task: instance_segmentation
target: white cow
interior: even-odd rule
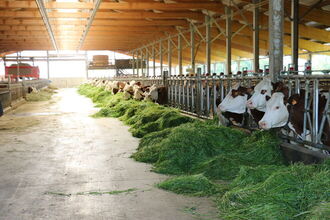
[[[259,111],[265,112],[266,110],[266,105],[267,99],[271,97],[272,92],[273,88],[271,81],[268,77],[264,77],[264,79],[257,84],[254,89],[254,93],[251,98],[247,101],[246,105],[248,109],[255,109]]]
[[[158,89],[156,85],[154,84],[149,88],[149,92],[146,91],[144,94],[144,98],[145,96],[144,100],[149,101],[157,101],[158,99]]]
[[[266,109],[265,113],[263,117],[259,122],[259,124],[260,128],[268,130],[268,129],[273,128],[281,127],[285,126],[288,121],[289,115],[289,113],[287,107],[284,103],[284,94],[281,92],[275,92],[271,97],[271,98],[266,104]]]
[[[238,83],[233,86],[231,90],[224,99],[219,105],[217,109],[217,113],[219,120],[219,124],[227,126],[230,120],[234,125],[236,125],[241,126],[243,121],[243,114],[245,113],[246,109],[247,96],[246,92],[241,91],[242,88],[239,83]]]

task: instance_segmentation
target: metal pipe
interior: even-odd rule
[[[254,72],[258,73],[260,68],[259,65],[259,14],[259,7],[255,7],[253,11],[253,68]],[[260,0],[254,0],[253,2],[254,4],[258,4]]]
[[[226,19],[226,73],[228,76],[231,72],[231,47],[232,29],[232,24],[231,17],[232,15],[231,8],[227,7],[225,8],[226,16],[227,16]]]
[[[43,0],[36,0],[36,3],[38,7],[40,14],[43,20],[47,30],[53,46],[56,51],[58,51],[58,49],[54,34],[54,33],[50,24],[49,20]]]
[[[50,79],[50,69],[49,56],[49,52],[47,49],[47,79]]]
[[[156,62],[155,51],[155,47],[153,44],[152,48],[152,52],[153,62],[153,77],[157,76],[156,75]]]
[[[172,74],[172,47],[171,40],[168,40],[168,73],[169,75],[168,74],[169,78]]]
[[[191,22],[190,27],[190,39],[191,55],[191,65],[192,73],[195,73],[195,35],[194,26]]]
[[[212,74],[211,73],[211,17],[207,15],[205,16],[206,30],[206,35],[205,39],[206,43],[206,73]]]
[[[283,50],[284,16],[284,0],[274,0],[269,2],[269,57],[269,73],[273,82],[277,81],[281,71],[283,67]]]
[[[163,54],[162,45],[162,41],[160,41],[159,44],[159,49],[160,63],[160,71],[162,77],[163,75]]]
[[[133,75],[135,75],[135,52],[133,52],[132,55],[132,67]]]
[[[149,77],[149,52],[147,48],[146,49],[146,76]]]
[[[144,77],[145,75],[145,74],[144,67],[145,69],[144,62],[144,58],[143,51],[144,50],[140,49],[141,59],[140,58],[141,66],[141,76]]]
[[[93,9],[90,17],[88,21],[88,23],[79,42],[79,46],[78,44],[77,50],[80,50],[86,38],[92,24],[94,20],[96,14],[102,1],[103,0],[95,0],[94,8]]]
[[[318,79],[315,79],[313,82],[313,121],[312,138],[312,142],[316,144],[320,143],[319,142],[318,137],[318,132],[319,120],[318,116],[319,106],[319,83]]]
[[[179,76],[182,76],[182,36],[180,35],[178,35],[178,56],[179,72]]]
[[[299,70],[298,69],[298,58],[299,50],[298,52],[299,42],[299,0],[292,0],[291,13],[292,20],[291,23],[291,47],[292,53],[291,51],[292,63],[295,71]]]

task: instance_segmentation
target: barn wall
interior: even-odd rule
[[[51,82],[52,85],[58,88],[71,88],[76,87],[85,82],[86,82],[86,78],[50,78]]]

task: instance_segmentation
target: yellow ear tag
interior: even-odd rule
[[[297,101],[293,99],[292,104],[292,105],[296,105],[297,103]]]

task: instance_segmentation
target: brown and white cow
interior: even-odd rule
[[[244,114],[246,111],[246,104],[248,96],[247,92],[247,88],[245,87],[240,86],[240,84],[236,84],[227,95],[224,99],[218,106],[217,110],[217,114],[219,119],[219,124],[226,126],[230,124],[237,125],[235,126],[240,126],[243,124]]]
[[[303,137],[303,124],[305,100],[305,91],[301,89],[300,94],[295,94],[291,96],[287,101],[286,99],[286,95],[281,92],[275,92],[267,103],[266,111],[264,116],[259,123],[259,125],[262,129],[269,130],[267,129],[282,127],[288,124],[288,127],[299,137]],[[322,117],[328,103],[329,98],[322,94],[319,94],[318,118],[319,126],[321,123]],[[326,119],[324,125],[323,132],[321,136],[321,142],[326,145],[330,147],[330,127],[328,119]],[[306,138],[308,141],[311,132],[308,129]],[[310,113],[313,114],[312,107],[311,103],[310,109],[311,109]]]

